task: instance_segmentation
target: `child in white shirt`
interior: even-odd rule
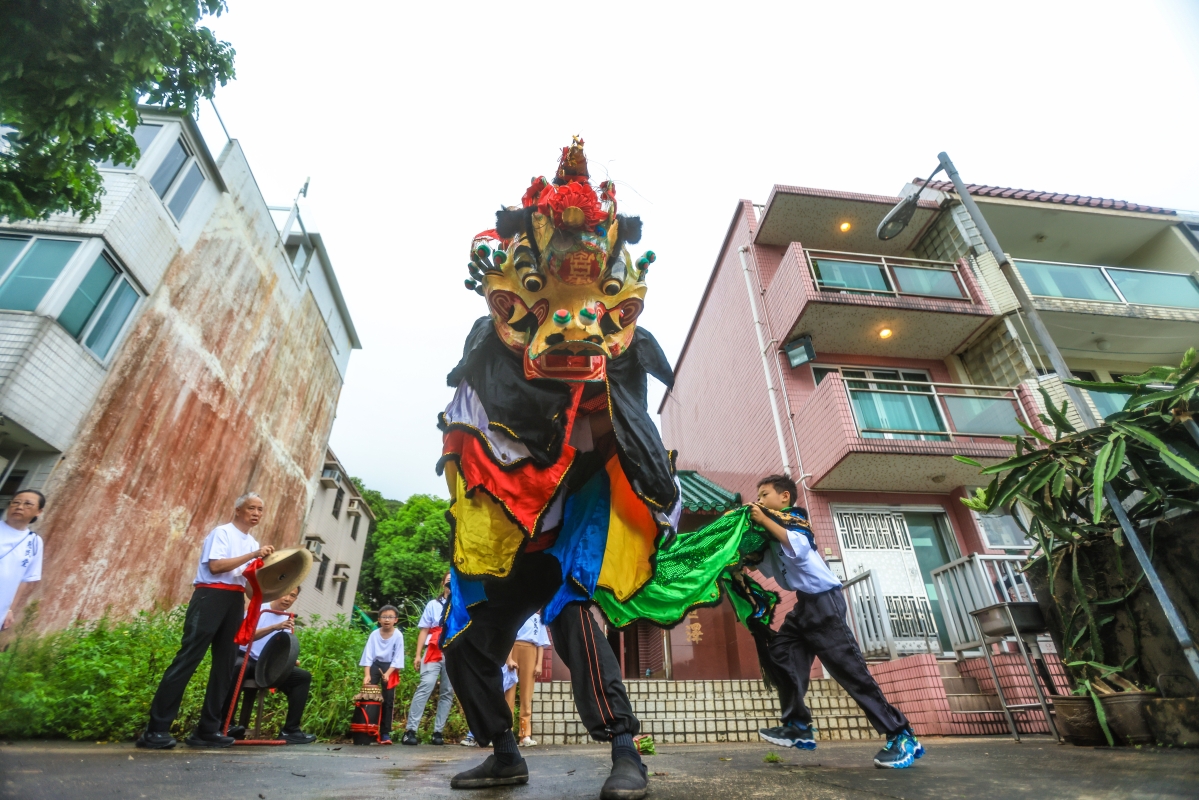
[[[383,699],[379,723],[379,744],[388,745],[392,744],[390,736],[394,711],[395,688],[398,683],[399,672],[404,662],[404,649],[403,636],[395,627],[398,620],[398,609],[391,605],[384,605],[379,612],[379,628],[373,631],[368,638],[359,665],[364,668],[364,684],[381,685]]]

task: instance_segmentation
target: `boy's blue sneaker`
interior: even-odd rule
[[[875,767],[900,769],[912,766],[915,760],[924,756],[925,750],[913,733],[909,730],[905,730],[888,737],[886,745],[874,758]]]
[[[804,750],[816,750],[815,727],[794,724],[768,728],[760,729],[759,734],[761,738],[771,743],[785,747],[793,747]]]

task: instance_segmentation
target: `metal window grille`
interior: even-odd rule
[[[897,512],[858,512],[840,512],[836,514],[842,547],[849,549],[886,550],[911,550],[912,546],[902,514]]]

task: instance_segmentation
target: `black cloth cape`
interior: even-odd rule
[[[513,352],[500,339],[489,316],[477,320],[466,340],[462,359],[446,378],[449,386],[456,387],[465,379],[475,391],[492,425],[500,426],[527,446],[533,462],[546,468],[558,459],[565,437],[566,412],[571,398],[568,383],[547,379],[525,379],[521,359],[525,356]],[[670,364],[652,334],[638,326],[630,348],[618,358],[608,360],[606,367],[608,389],[611,401],[613,429],[617,439],[622,469],[637,493],[667,512],[678,498],[672,461],[647,410],[648,373],[653,375],[670,388],[675,380]]]

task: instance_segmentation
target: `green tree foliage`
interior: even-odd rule
[[[226,0],[4,0],[0,8],[0,125],[4,126],[0,157],[0,219],[43,219],[57,212],[75,212],[85,220],[98,214],[103,187],[97,162],[134,163],[140,154],[131,132],[138,124],[139,100],[194,115],[200,98],[211,98],[218,82],[223,86],[234,77],[234,49],[198,23],[205,17],[226,11]]]
[[[434,588],[449,568],[449,525],[445,517],[449,505],[448,501],[427,495],[412,495],[394,515],[380,522],[373,537],[375,544],[370,568],[376,584],[386,601],[394,603],[405,598],[415,600],[436,593]],[[368,569],[364,563],[363,573]]]

